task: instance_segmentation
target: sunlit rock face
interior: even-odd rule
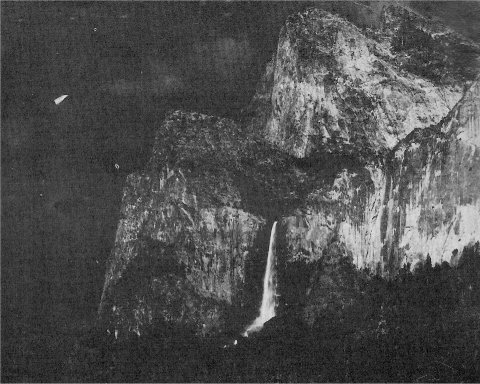
[[[400,142],[379,166],[366,165],[363,171],[348,169],[339,172],[330,186],[313,192],[305,201],[306,209],[284,219],[290,261],[303,260],[310,262],[321,259],[331,246],[341,244],[347,256],[360,268],[366,267],[386,275],[394,275],[406,262],[412,265],[425,260],[429,254],[433,263],[445,261],[455,264],[461,256],[464,247],[480,240],[480,195],[479,174],[480,170],[479,135],[480,86],[478,81],[472,85],[463,98],[441,123],[425,129],[416,129]]]
[[[474,243],[480,239],[480,140],[480,84],[478,80],[467,92],[461,101],[441,124],[424,131],[416,130],[395,149],[390,160],[390,177],[387,185],[389,205],[386,233],[386,254],[392,262],[392,274],[401,262],[415,263],[428,255],[432,258],[432,263],[446,261],[455,264],[465,246]]]
[[[298,210],[284,216],[289,260],[310,262],[323,259],[330,248],[339,246],[358,267],[366,267],[383,274],[393,274],[405,263],[415,264],[430,255],[433,262],[451,261],[452,251],[457,259],[465,246],[479,237],[478,194],[477,173],[479,168],[477,110],[479,102],[475,77],[478,73],[480,52],[477,46],[435,21],[427,20],[407,9],[393,5],[384,5],[375,27],[360,29],[340,17],[315,9],[289,17],[281,33],[276,56],[269,65],[250,107],[250,111],[257,111],[252,123],[265,132],[266,139],[291,155],[328,168],[334,163],[337,170],[331,181],[311,189]]]
[[[122,203],[122,216],[117,229],[115,244],[108,267],[100,311],[102,316],[110,321],[111,332],[123,333],[127,330],[140,334],[144,328],[160,321],[189,326],[198,332],[218,331],[222,326],[222,310],[240,297],[239,293],[245,280],[245,265],[258,231],[265,224],[263,219],[241,209],[240,195],[230,178],[228,162],[234,160],[233,152],[228,153],[233,140],[229,136],[235,128],[234,122],[202,115],[177,112],[168,116],[158,132],[149,168],[144,173],[135,173],[128,176]]]
[[[367,154],[385,154],[414,129],[426,127],[439,122],[462,96],[465,80],[472,77],[472,68],[478,55],[478,47],[464,41],[455,34],[398,7],[388,6],[383,10],[381,27],[376,29],[360,29],[344,19],[321,10],[313,9],[289,17],[280,35],[277,53],[272,66],[270,91],[260,88],[257,100],[269,99],[271,104],[268,116],[264,117],[265,133],[268,140],[297,157],[304,157],[319,146],[330,152],[343,152],[352,147]],[[455,63],[457,51],[447,50],[448,45],[461,44],[470,55],[462,67],[467,67],[462,71]]]

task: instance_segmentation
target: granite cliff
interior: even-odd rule
[[[450,45],[465,46],[474,51],[479,47],[473,47],[452,32],[431,32],[411,13],[399,13],[398,7],[388,7],[384,10],[381,28],[362,30],[338,16],[316,9],[310,9],[303,13],[290,16],[281,32],[276,56],[267,73],[270,78],[265,80],[269,85],[259,89],[265,95],[257,95],[255,99],[267,101],[257,109],[269,108],[269,114],[262,111],[267,139],[297,157],[307,157],[316,146],[323,145],[325,151],[333,152],[344,151],[348,148],[384,155],[415,128],[423,128],[439,122],[458,101],[463,94],[466,77],[472,79],[471,66],[477,65],[474,56],[462,64],[469,67],[460,72],[454,62],[457,52],[444,53]]]
[[[340,245],[358,268],[366,267],[386,275],[393,275],[406,263],[414,265],[429,256],[433,263],[447,262],[456,264],[464,247],[475,243],[479,238],[479,187],[478,183],[479,161],[478,133],[479,81],[471,86],[462,99],[439,124],[425,129],[415,129],[391,151],[379,165],[367,164],[363,167],[346,167],[336,175],[329,189],[313,191],[304,202],[305,206],[294,214],[284,218],[289,254],[292,260],[302,259],[308,262],[318,260],[329,247]]]
[[[221,321],[219,314],[222,308],[238,300],[239,293],[245,280],[245,263],[253,247],[257,233],[265,224],[264,219],[243,209],[240,193],[233,181],[236,157],[234,151],[241,151],[242,143],[231,140],[237,125],[231,121],[194,113],[174,112],[168,116],[158,132],[149,168],[145,172],[128,175],[122,203],[122,218],[119,224],[114,248],[107,272],[100,313],[112,312],[113,332],[127,329],[140,334],[142,325],[149,325],[158,318],[208,332],[212,322],[217,328]]]
[[[430,254],[433,262],[450,261],[451,254],[478,238],[478,210],[475,181],[462,171],[474,174],[478,166],[475,140],[478,130],[478,81],[473,80],[478,64],[478,48],[456,34],[401,8],[389,6],[384,9],[381,29],[362,32],[358,28],[333,15],[314,9],[292,17],[282,32],[269,88],[264,85],[260,92],[271,92],[270,115],[265,115],[266,139],[283,150],[310,163],[337,159],[341,164],[330,185],[311,192],[305,201],[303,209],[285,220],[292,255],[301,255],[310,260],[319,258],[332,241],[341,243],[357,265],[392,274],[404,263],[415,263]],[[312,55],[327,54],[329,59],[305,58],[301,54],[305,41],[313,42],[307,51]],[[468,47],[468,52],[477,52],[477,57],[467,55],[461,66],[455,68],[461,46]],[[454,247],[451,241],[453,228],[465,234]],[[469,197],[468,204],[473,204],[461,215],[464,191]],[[424,56],[421,68],[414,64],[420,60],[422,48]],[[404,42],[415,36],[418,45]],[[256,100],[269,99],[258,95],[252,104],[254,110]],[[456,46],[447,56],[445,47]],[[459,186],[466,184],[469,193]],[[313,75],[324,73],[317,80]]]
[[[404,263],[417,264],[430,255],[433,262],[458,262],[464,248],[480,240],[480,146],[478,61],[480,48],[436,22],[429,21],[399,6],[385,6],[381,13],[380,27],[360,28],[338,16],[314,8],[289,17],[280,34],[277,53],[269,64],[241,123],[205,115],[177,111],[169,114],[158,128],[149,167],[128,176],[122,201],[122,214],[107,271],[99,312],[110,333],[134,332],[140,335],[146,327],[166,322],[190,327],[199,335],[224,330],[226,314],[233,308],[251,310],[260,302],[260,281],[265,263],[269,229],[273,221],[279,221],[280,285],[287,286],[304,268],[321,271],[305,279],[296,294],[308,296],[310,304],[324,292],[322,282],[339,273],[335,265],[346,263],[392,277]],[[327,290],[334,291],[339,285],[327,284]]]

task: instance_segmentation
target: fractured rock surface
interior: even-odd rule
[[[252,280],[250,264],[266,259],[267,227],[278,220],[284,278],[288,280],[288,268],[302,270],[312,263],[323,263],[326,272],[302,283],[314,303],[317,296],[336,289],[333,280],[343,280],[335,265],[345,259],[359,268],[367,267],[378,273],[392,277],[404,263],[417,264],[430,255],[432,262],[458,262],[464,247],[480,241],[480,83],[478,77],[479,47],[434,21],[429,21],[399,6],[383,6],[378,27],[359,27],[335,15],[314,8],[289,17],[281,32],[276,55],[268,65],[241,123],[196,113],[172,112],[158,129],[148,169],[128,176],[122,203],[122,215],[108,268],[99,313],[114,331],[142,333],[144,328],[163,322],[186,325],[203,335],[221,330],[226,309],[243,306]],[[308,317],[319,315],[315,304]]]

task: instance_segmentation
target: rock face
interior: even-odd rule
[[[480,239],[480,188],[478,176],[480,165],[478,137],[480,131],[479,114],[480,83],[476,81],[463,98],[442,122],[430,128],[413,130],[388,156],[383,165],[374,168],[370,165],[365,166],[364,171],[346,169],[339,173],[329,189],[314,192],[306,202],[307,210],[285,218],[286,234],[291,260],[302,259],[308,262],[321,259],[330,247],[340,245],[358,267],[367,267],[385,274],[394,275],[404,263],[415,264],[424,260],[429,254],[433,263],[445,261],[455,264],[465,246],[471,245]]]
[[[394,274],[405,261],[414,264],[430,254],[433,262],[450,261],[453,251],[457,258],[463,247],[479,237],[478,185],[474,176],[480,167],[476,151],[478,147],[478,81],[472,85],[478,70],[479,48],[438,23],[428,21],[398,6],[388,6],[383,9],[379,29],[360,29],[337,16],[315,9],[290,17],[281,33],[277,54],[269,67],[250,108],[259,111],[252,124],[263,123],[266,139],[293,156],[329,167],[335,162],[337,170],[331,182],[312,188],[297,211],[284,218],[290,260],[320,260],[330,247],[340,245],[358,267],[368,267],[384,274]],[[265,105],[269,94],[271,103],[268,109]]]
[[[149,169],[140,174],[134,173],[127,178],[122,204],[122,218],[118,226],[114,250],[108,267],[100,311],[102,315],[109,314],[108,318],[117,332],[127,330],[141,334],[142,327],[151,325],[159,319],[189,326],[204,333],[209,332],[212,324],[218,328],[221,324],[221,308],[237,300],[245,278],[245,264],[253,247],[257,232],[265,223],[263,219],[241,209],[240,195],[230,178],[228,162],[236,159],[233,153],[226,159],[232,139],[228,137],[236,127],[233,122],[201,115],[178,112],[170,115],[158,132]],[[214,167],[194,162],[208,160],[213,162]]]
[[[455,35],[444,30],[424,31],[426,22],[410,13],[401,13],[398,7],[387,7],[383,15],[383,28],[374,31],[366,30],[364,34],[359,28],[339,17],[320,10],[314,9],[290,17],[281,33],[273,70],[271,74],[273,81],[271,92],[271,112],[266,121],[266,138],[297,157],[307,157],[315,146],[323,145],[326,151],[345,151],[344,147],[354,147],[366,151],[384,155],[416,128],[422,128],[438,123],[459,100],[463,92],[464,74],[459,74],[453,63],[454,56],[445,56],[444,49],[449,44],[464,44],[473,51],[478,48],[467,45]],[[420,45],[426,46],[424,50],[418,50]]]
[[[464,247],[480,239],[480,81],[478,75],[479,48],[438,24],[397,6],[384,6],[378,28],[360,28],[335,15],[314,8],[290,17],[280,33],[279,45],[240,124],[229,120],[193,113],[173,112],[158,129],[149,168],[128,177],[122,204],[122,214],[106,276],[99,314],[109,322],[109,331],[142,333],[144,328],[165,322],[191,327],[199,334],[220,331],[228,308],[242,308],[250,284],[261,286],[270,223],[279,221],[280,285],[298,284],[298,292],[309,297],[305,315],[311,325],[319,314],[320,296],[338,297],[331,292],[340,292],[351,265],[392,277],[405,262],[414,265],[430,256],[433,262],[458,262]],[[306,277],[312,264],[324,266],[322,271]],[[291,294],[287,301],[302,303],[303,299]]]
[[[396,148],[391,157],[390,164],[391,168],[388,183],[388,210],[386,234],[386,255],[395,261],[392,265],[397,265],[403,261],[414,262],[427,255],[431,256],[433,262],[447,261],[455,263],[464,246],[480,240],[480,148],[479,144],[480,124],[480,82],[477,81],[467,92],[465,96],[442,123],[428,130],[416,130]]]

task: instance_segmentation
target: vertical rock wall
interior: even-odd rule
[[[476,82],[468,91],[460,103],[452,111],[442,124],[430,130],[414,132],[393,154],[391,182],[392,190],[391,203],[396,209],[388,215],[393,224],[388,247],[388,256],[396,261],[393,265],[403,262],[414,262],[429,255],[433,262],[456,262],[464,247],[480,239],[480,150],[478,136],[480,132],[480,83]]]
[[[335,241],[344,244],[357,268],[366,267],[388,274],[394,274],[405,263],[415,264],[424,260],[429,254],[433,263],[445,261],[455,263],[461,255],[463,248],[480,239],[480,187],[479,183],[480,157],[478,142],[480,94],[478,80],[471,87],[459,103],[440,124],[427,129],[417,129],[402,140],[381,166],[367,165],[364,172],[342,171],[328,188],[315,192],[307,202],[308,210],[285,219],[289,247],[292,261],[299,257],[311,261],[321,258],[324,251]]]
[[[354,145],[360,150],[384,154],[415,128],[427,127],[440,121],[462,96],[462,87],[457,84],[434,82],[427,78],[402,70],[398,53],[392,47],[392,37],[381,33],[374,39],[366,36],[359,28],[339,17],[316,9],[311,9],[303,13],[291,16],[282,31],[274,64],[273,83],[271,94],[272,110],[265,127],[267,139],[297,157],[307,157],[315,146],[322,143],[327,151],[342,151],[345,146]]]
[[[248,277],[246,266],[256,252],[255,243],[267,221],[278,220],[287,263],[299,271],[313,261],[323,261],[342,279],[335,260],[347,257],[359,268],[367,267],[384,275],[394,275],[404,263],[417,264],[429,255],[433,262],[456,262],[465,246],[480,239],[480,165],[479,80],[475,78],[480,50],[457,35],[410,12],[391,6],[383,8],[380,27],[361,29],[335,15],[314,9],[289,17],[281,33],[277,53],[268,67],[241,125],[225,119],[193,113],[173,112],[158,129],[149,168],[128,177],[122,204],[122,215],[106,277],[99,314],[110,322],[112,331],[130,330],[138,334],[159,320],[188,326],[202,334],[221,329],[226,308],[240,304]],[[468,60],[457,65],[455,57],[468,46]],[[334,291],[336,285],[326,284],[325,289]]]
[[[241,209],[238,192],[225,175],[210,176],[193,174],[179,167],[170,168],[168,163],[162,163],[162,154],[167,147],[158,136],[150,168],[141,174],[136,173],[128,176],[122,203],[122,216],[117,229],[115,244],[107,270],[100,314],[109,320],[116,331],[133,330],[138,333],[158,319],[190,326],[203,332],[209,327],[217,329],[221,326],[221,310],[238,300],[245,281],[245,266],[259,230],[266,223],[263,219]],[[176,113],[167,118],[158,135],[170,124],[169,129],[182,130],[185,136],[192,125],[206,124],[215,134],[219,134],[220,125],[226,121],[211,122],[207,116]],[[176,144],[176,156],[188,155],[181,151],[193,144],[187,140]],[[221,139],[211,141],[214,151],[222,152]],[[199,144],[198,151],[205,149]]]
[[[348,255],[358,267],[367,267],[385,274],[394,274],[405,261],[414,264],[430,255],[433,262],[451,261],[452,253],[458,258],[464,246],[479,238],[478,175],[480,168],[478,156],[479,129],[478,122],[478,82],[473,82],[477,73],[480,54],[479,47],[458,35],[434,20],[426,20],[414,12],[398,6],[386,5],[381,12],[380,23],[376,28],[358,28],[340,17],[315,9],[291,16],[281,32],[277,54],[273,63],[270,116],[263,119],[266,139],[293,156],[306,159],[320,169],[318,153],[323,154],[324,167],[336,166],[339,170],[332,180],[311,191],[298,210],[284,219],[290,259],[318,260],[334,244],[343,244]],[[255,99],[265,100],[267,91],[264,85]]]

